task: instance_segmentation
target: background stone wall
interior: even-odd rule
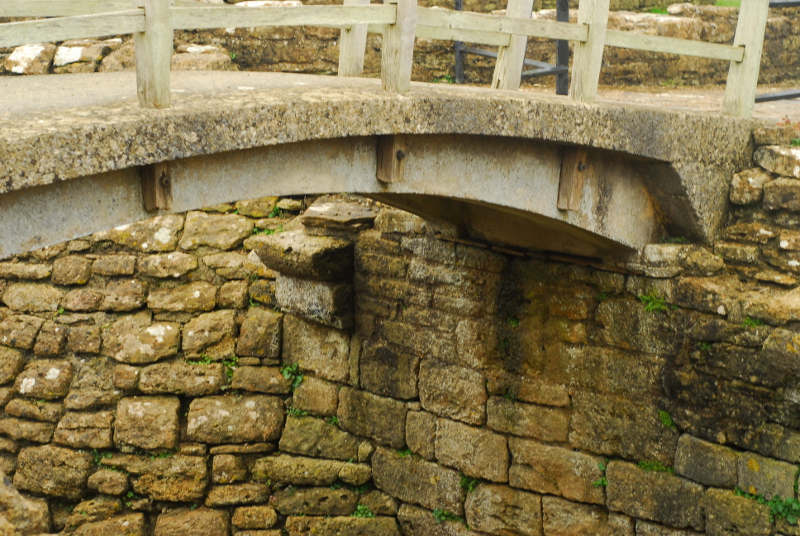
[[[0,534],[152,535],[267,536],[312,534],[438,536],[475,534],[681,536],[697,534],[798,534],[795,517],[800,440],[798,273],[800,269],[800,152],[788,146],[799,134],[790,127],[757,132],[757,167],[731,178],[731,221],[714,247],[686,244],[679,237],[648,246],[637,262],[604,266],[461,241],[446,228],[354,197],[319,198],[297,219],[293,217],[313,200],[262,198],[132,224],[0,262],[0,468],[8,477],[0,486]]]

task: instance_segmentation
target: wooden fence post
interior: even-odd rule
[[[145,31],[134,33],[136,62],[137,84],[137,90],[140,106],[148,108],[166,108],[170,106],[170,70],[173,47],[173,32],[170,9],[171,0],[134,0],[134,6],[145,9]]]
[[[363,75],[363,68],[368,29],[368,25],[364,24],[357,24],[341,31],[339,45],[340,51],[338,69],[338,76],[357,77]],[[344,0],[344,5],[369,5],[370,0]]]
[[[727,79],[726,89],[723,102],[723,110],[725,114],[747,118],[751,117],[754,104],[760,68],[762,50],[769,7],[769,0],[742,0],[733,46],[744,46],[744,56],[742,62],[731,62]]]
[[[382,55],[381,76],[383,89],[390,92],[403,93],[408,91],[410,84],[413,60],[413,54],[417,13],[417,0],[383,0],[387,4],[395,4],[397,8],[397,14],[396,23],[385,27],[382,40]]]
[[[493,76],[492,88],[498,89],[517,90],[520,86],[527,45],[527,36],[521,35],[511,35],[508,47],[499,47],[496,65]],[[533,0],[509,0],[506,16],[514,18],[530,18],[532,13]]]
[[[572,80],[569,95],[574,100],[586,102],[593,102],[596,97],[606,36],[609,6],[609,0],[580,0],[577,23],[588,25],[588,38],[586,42],[576,42],[574,46],[574,56],[572,72]]]

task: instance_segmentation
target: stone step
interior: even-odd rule
[[[757,164],[768,171],[784,176],[800,179],[800,147],[773,146],[759,147],[756,151],[754,157]]]

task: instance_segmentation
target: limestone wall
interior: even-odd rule
[[[140,222],[0,262],[0,466],[8,478],[0,489],[0,534],[66,533],[80,535],[370,535],[443,536],[472,534],[682,536],[697,534],[799,534],[792,516],[800,457],[797,334],[800,257],[800,154],[787,146],[798,134],[789,128],[757,133],[759,167],[732,177],[730,223],[713,248],[681,243],[652,244],[636,262],[609,267],[462,242],[445,229],[405,213],[350,198],[321,198],[297,220],[304,201],[267,198]],[[777,497],[773,513],[754,496]]]

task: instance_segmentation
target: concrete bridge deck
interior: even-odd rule
[[[666,233],[702,241],[714,236],[726,204],[727,183],[733,173],[751,163],[753,121],[679,108],[632,105],[636,99],[618,94],[590,105],[547,94],[418,83],[405,95],[386,93],[374,79],[244,72],[175,72],[172,83],[173,107],[162,110],[143,109],[138,106],[134,73],[0,78],[3,109],[0,113],[0,257],[46,245],[37,229],[48,228],[48,240],[68,239],[154,215],[142,208],[138,167],[160,162],[171,162],[173,212],[249,197],[347,191],[366,194],[419,213],[441,217],[462,226],[466,235],[527,247],[594,256],[636,249]],[[589,167],[577,210],[556,209],[564,146],[587,148]],[[408,135],[404,181],[388,185],[375,179],[375,136]],[[758,105],[755,113],[768,119],[792,113],[782,102],[783,114],[773,105]]]

